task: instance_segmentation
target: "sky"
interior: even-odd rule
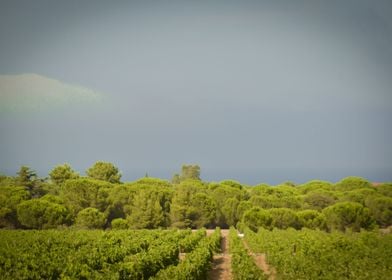
[[[12,175],[23,165],[27,165],[45,177],[54,166],[67,162],[81,174],[97,160],[113,162],[121,171],[126,182],[146,175],[170,179],[185,164],[200,164],[202,180],[214,181],[231,178],[247,184],[267,183],[274,184],[289,180],[300,183],[313,179],[337,181],[346,176],[361,176],[373,181],[392,181],[392,2],[388,0],[341,0],[197,1],[41,1],[0,0],[0,173]]]

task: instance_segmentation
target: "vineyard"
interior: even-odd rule
[[[1,279],[139,279],[148,279],[156,275],[155,279],[204,279],[209,268],[212,255],[219,248],[220,236],[219,228],[211,235],[207,237],[204,228],[193,233],[189,230],[142,230],[92,231],[84,230],[74,231],[70,230],[58,231],[54,230],[44,231],[0,231],[0,271]],[[180,250],[187,252],[185,259],[180,261],[179,256]]]
[[[282,230],[278,229],[268,230],[260,228],[256,233],[245,227],[243,238],[238,235],[238,231],[232,227],[229,232],[225,229],[222,234],[219,227],[207,235],[205,228],[196,231],[186,230],[113,230],[109,231],[93,230],[44,230],[40,231],[4,230],[0,231],[0,279],[149,279],[153,280],[222,279],[244,280],[287,279],[391,279],[392,267],[392,236],[373,232],[335,232],[329,233],[316,230],[304,229],[299,231],[292,229]],[[209,277],[214,261],[213,254],[224,256],[230,271],[225,277]],[[258,261],[265,254],[269,267],[274,271],[273,276]],[[219,249],[227,236],[229,251]]]
[[[27,181],[20,186],[22,177],[0,177],[0,279],[135,279],[172,280],[231,279],[235,280],[316,279],[392,279],[392,189],[390,183],[374,186],[363,178],[348,177],[335,184],[321,181],[312,181],[302,185],[283,184],[278,186],[261,185],[249,187],[230,180],[217,183],[203,182],[194,178],[171,183],[157,178],[144,178],[134,182],[121,184],[92,178],[76,178],[72,176],[64,181],[53,173],[52,180],[42,185],[37,181]],[[69,172],[70,166],[62,166],[57,169]],[[20,173],[29,173],[27,168],[22,168]],[[239,235],[236,226],[245,235]],[[33,183],[36,187],[28,188]]]
[[[257,234],[249,230],[245,230],[245,241],[254,253],[266,253],[268,263],[277,269],[277,279],[380,279],[391,279],[392,275],[392,235],[382,235],[376,232],[345,233],[339,232],[328,233],[320,231],[305,229],[298,231],[292,229],[284,230],[275,229],[271,231],[263,229],[260,229]]]

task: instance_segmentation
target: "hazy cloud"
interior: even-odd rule
[[[34,112],[51,111],[70,106],[77,106],[100,102],[103,95],[92,90],[79,86],[67,84],[57,80],[35,74],[21,74],[19,75],[0,75],[0,112]]]

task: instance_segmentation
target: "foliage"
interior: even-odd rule
[[[177,266],[170,266],[163,270],[159,271],[157,275],[152,279],[157,280],[203,280],[207,278],[207,273],[210,268],[210,264],[212,257],[213,253],[219,250],[220,242],[221,237],[219,228],[217,228],[213,234],[201,240],[196,248],[186,256],[185,260],[181,261]]]
[[[365,205],[369,208],[371,216],[376,220],[377,224],[381,226],[382,227],[387,227],[392,224],[392,197],[376,196],[370,196],[365,199]]]
[[[106,181],[112,183],[120,183],[121,174],[119,172],[118,168],[111,163],[108,162],[98,161],[86,171],[86,174],[90,177],[94,179]]]
[[[79,177],[79,174],[76,173],[69,164],[65,163],[65,164],[57,166],[50,171],[49,176],[52,182],[59,185],[63,183],[67,180],[71,179],[75,179]]]
[[[101,212],[105,212],[109,205],[108,198],[110,189],[112,188],[112,184],[105,182],[88,178],[82,178],[78,179],[71,179],[64,182],[60,196],[71,213],[72,217],[76,217],[77,213],[86,208],[91,207],[99,209]]]
[[[82,210],[78,213],[76,218],[75,225],[80,228],[91,229],[98,229],[103,228],[106,222],[106,215],[95,208],[90,207]]]
[[[28,187],[26,188],[31,189],[34,187],[34,183],[37,178],[37,176],[36,172],[29,167],[27,166],[21,166],[18,172],[17,173],[16,182],[17,180],[18,185]]]
[[[198,165],[182,165],[181,172],[181,174],[174,174],[172,179],[172,183],[174,184],[178,184],[183,181],[188,180],[201,180],[200,177],[200,166]]]
[[[250,280],[263,279],[267,279],[263,272],[259,269],[252,258],[240,239],[237,235],[237,231],[233,228],[230,228],[229,239],[231,258],[231,263],[233,275],[234,280]]]
[[[193,180],[182,181],[178,186],[177,184],[174,195],[172,199],[170,215],[171,216],[172,226],[180,228],[186,228],[190,227],[193,228],[197,227],[196,221],[199,217],[204,218],[204,221],[209,222],[209,216],[214,213],[205,213],[207,209],[203,209],[204,207],[210,208],[210,209],[214,207],[209,198],[204,196],[200,196],[196,199],[196,194],[205,192],[206,190],[205,186],[201,182]],[[203,204],[203,208],[201,209],[198,208],[202,202]]]
[[[200,229],[197,231],[189,235],[185,238],[180,241],[179,244],[180,251],[183,253],[187,253],[191,252],[206,235],[206,230],[204,229]]]
[[[193,218],[193,224],[196,228],[207,227],[213,227],[216,216],[216,211],[217,211],[215,202],[211,197],[204,193],[196,193],[192,198],[191,202],[192,206],[196,209],[195,214]]]
[[[326,220],[326,224],[329,230],[339,230],[343,231],[348,228],[358,232],[361,228],[366,229],[372,229],[374,226],[374,219],[371,217],[369,209],[362,206],[361,204],[353,202],[340,202],[328,207],[321,212],[325,215]]]
[[[381,194],[388,197],[392,197],[392,183],[390,182],[388,183],[383,183],[379,185],[376,187],[376,191]]]
[[[0,228],[18,228],[25,227],[18,220],[17,205],[25,200],[41,198],[46,201],[67,208],[66,225],[74,225],[79,212],[87,208],[96,208],[107,217],[104,227],[110,228],[112,220],[123,219],[118,226],[122,228],[142,229],[171,228],[213,228],[217,226],[225,228],[238,225],[247,226],[256,232],[259,226],[270,229],[293,227],[297,229],[304,227],[328,230],[350,230],[371,229],[375,226],[387,228],[392,225],[391,183],[371,184],[368,180],[358,177],[348,177],[335,184],[326,181],[314,180],[301,185],[287,182],[276,186],[261,184],[253,187],[244,185],[232,180],[224,180],[220,182],[204,182],[200,180],[200,167],[196,165],[184,165],[176,183],[157,178],[144,177],[132,182],[119,184],[120,174],[117,168],[113,164],[105,162],[97,162],[87,172],[90,177],[79,177],[68,164],[56,166],[50,173],[50,179],[38,178],[35,172],[28,167],[22,166],[16,177],[0,176]],[[56,207],[45,207],[56,211]],[[340,203],[358,203],[353,205]]]
[[[270,228],[272,220],[272,217],[270,212],[266,210],[262,209],[258,207],[254,207],[244,213],[242,220],[243,224],[247,226],[252,230],[256,232],[257,231],[259,227]]]
[[[30,198],[30,194],[24,187],[10,186],[0,186],[0,227],[7,227],[11,228],[19,226],[19,223],[17,217],[17,205],[26,200]]]
[[[337,183],[335,184],[334,188],[335,190],[344,191],[348,191],[361,188],[369,188],[371,187],[371,183],[367,180],[363,178],[359,177],[351,176],[343,179]]]
[[[277,270],[277,278],[282,279],[310,279],[365,279],[390,279],[392,263],[392,235],[381,235],[375,232],[347,233],[336,232],[330,233],[306,229],[298,231],[292,229],[284,230],[276,229],[272,231],[260,229],[258,233],[254,233],[249,230],[245,230],[245,238],[253,252],[258,253],[266,253],[267,257],[267,262]]]
[[[305,210],[297,212],[297,215],[300,223],[302,227],[305,227],[311,229],[324,229],[326,228],[325,219],[324,215],[317,211],[313,210]]]
[[[18,172],[17,173],[17,177],[15,178],[15,182],[17,186],[22,186],[26,188],[30,193],[32,197],[37,197],[35,198],[42,196],[45,192],[42,187],[43,181],[42,179],[38,178],[37,173],[29,167],[27,166],[21,166]]]
[[[235,226],[241,218],[238,214],[238,207],[240,203],[240,202],[237,198],[233,197],[234,198],[228,198],[224,203],[221,209],[221,213],[222,213],[226,223],[229,226]]]
[[[126,220],[122,218],[116,218],[111,221],[111,225],[112,229],[117,229],[115,230],[122,229],[128,229],[128,224]]]
[[[160,269],[178,262],[178,251],[177,242],[186,237],[189,232],[140,230],[136,231],[124,230],[109,231],[89,230],[72,230],[22,231],[18,230],[12,231],[2,230],[0,234],[0,271],[1,279],[124,279],[132,275],[137,275],[142,277],[132,277],[128,279],[146,279]]]
[[[271,227],[274,228],[274,227],[282,229],[286,229],[290,227],[297,229],[301,229],[301,225],[297,215],[293,210],[285,208],[273,208],[275,209],[270,209],[269,212],[271,216]]]
[[[24,226],[28,228],[37,229],[42,229],[55,228],[66,223],[67,223],[68,211],[65,206],[55,203],[49,201],[41,198],[42,199],[34,199],[25,201],[21,203],[17,206],[17,213],[19,222]]]
[[[332,190],[333,185],[329,182],[320,180],[312,180],[308,182],[299,186],[298,190],[302,193],[306,194],[310,192],[313,192],[328,191]]]
[[[335,203],[337,199],[335,195],[332,192],[328,191],[319,190],[317,191],[311,191],[306,194],[304,198],[305,206],[303,207],[315,210],[321,210]]]

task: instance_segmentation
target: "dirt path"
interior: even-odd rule
[[[228,240],[229,230],[223,230],[222,228],[221,233],[222,237],[221,242],[221,253],[219,254],[214,255],[213,260],[212,267],[208,275],[208,279],[215,280],[219,279],[226,280],[230,280],[232,279],[231,268],[231,258],[228,252],[229,244]]]
[[[245,247],[251,256],[253,257],[256,264],[268,277],[269,280],[275,280],[276,278],[276,269],[270,266],[269,265],[266,260],[266,256],[264,253],[258,254],[253,253],[245,240],[243,240],[243,243]]]

